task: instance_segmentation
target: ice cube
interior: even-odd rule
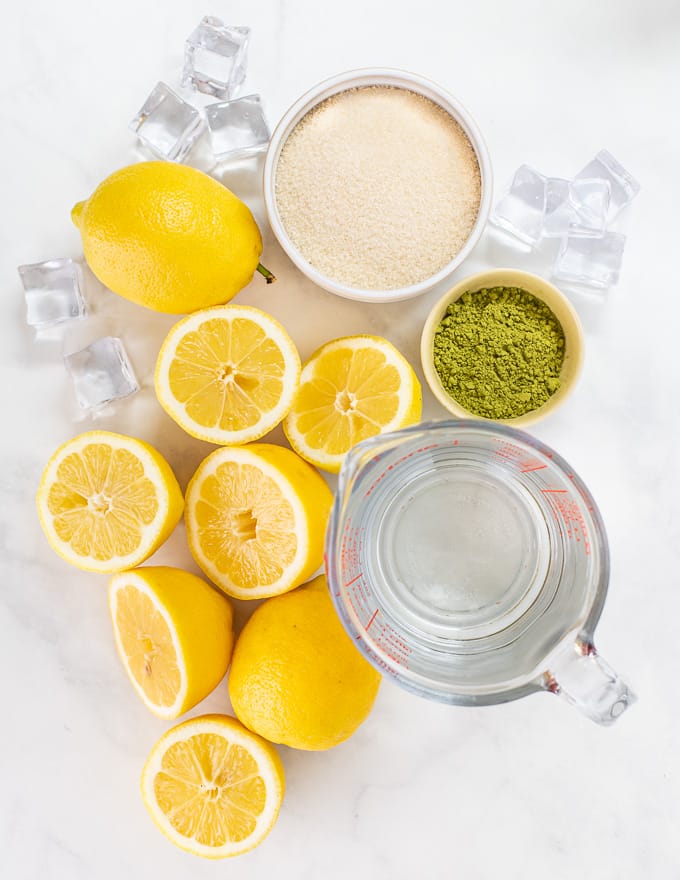
[[[600,178],[577,178],[570,183],[569,194],[570,201],[573,207],[575,216],[571,226],[573,233],[596,235],[600,236],[605,232],[608,220],[611,196],[611,185],[609,180]]]
[[[186,156],[206,125],[199,111],[181,98],[164,83],[160,81],[151,92],[144,104],[130,124],[130,129],[134,131],[141,142],[156,156],[165,160],[181,162]]]
[[[566,236],[562,243],[553,268],[553,275],[556,279],[601,289],[605,289],[617,283],[626,239],[624,235],[614,232],[607,232],[601,237],[573,234]]]
[[[613,155],[606,150],[602,150],[577,174],[576,179],[601,179],[609,181],[611,189],[609,208],[607,219],[608,223],[614,220],[621,210],[632,201],[640,190],[640,185],[624,167],[617,161]]]
[[[547,178],[547,187],[546,210],[543,227],[543,235],[548,238],[562,237],[569,233],[601,236],[606,227],[610,195],[610,181],[599,179],[577,179],[570,181],[558,178]]]
[[[18,270],[25,292],[27,324],[39,330],[55,326],[64,322],[85,317],[87,313],[87,307],[83,294],[83,275],[80,265],[70,258],[59,258],[38,263],[19,266]]]
[[[260,96],[255,94],[230,101],[211,104],[206,107],[206,115],[211,138],[213,152],[216,158],[248,154],[266,149],[270,136],[270,132],[263,111]]]
[[[245,80],[247,51],[250,29],[246,27],[228,26],[216,17],[206,16],[186,40],[182,85],[191,85],[198,91],[228,100],[234,97],[238,88]]]
[[[493,224],[509,233],[525,243],[534,246],[540,238],[542,234],[547,201],[547,178],[529,166],[523,164],[517,170],[505,196],[500,199],[490,219]]]
[[[64,361],[73,382],[77,402],[81,409],[94,412],[113,401],[130,396],[139,390],[139,385],[122,342],[118,337],[106,336],[96,340],[81,350],[65,356]]]
[[[561,237],[567,233],[575,218],[574,208],[570,200],[570,181],[559,178],[548,178],[546,182],[546,208],[543,223],[543,235],[548,238]]]

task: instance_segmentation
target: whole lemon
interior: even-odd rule
[[[86,261],[99,280],[115,293],[141,305],[160,312],[183,313],[228,302],[249,282],[257,268],[270,282],[274,276],[258,264],[263,245],[260,232],[248,207],[222,184],[196,169],[169,162],[154,161],[135,164],[118,170],[103,181],[87,201],[77,203],[72,210],[73,223],[80,229]]]
[[[267,600],[256,610],[245,626],[236,644],[229,679],[229,693],[235,714],[244,725],[270,741],[305,750],[321,750],[330,748],[346,740],[368,716],[377,694],[381,676],[361,655],[344,629],[333,607],[324,576],[320,576],[296,590]]]

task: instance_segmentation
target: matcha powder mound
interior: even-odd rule
[[[552,311],[540,300],[521,288],[498,287],[469,292],[450,304],[434,335],[434,365],[445,390],[464,408],[477,415],[492,419],[505,419],[518,417],[543,405],[560,386],[559,376],[564,357],[565,342],[562,327]]]

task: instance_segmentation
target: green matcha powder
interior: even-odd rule
[[[448,306],[446,314],[438,326],[434,338],[434,366],[447,393],[464,408],[477,415],[492,419],[505,419],[518,417],[543,405],[560,386],[559,376],[564,357],[565,342],[562,327],[553,313],[543,302],[523,289],[514,287],[497,287],[467,292]]]

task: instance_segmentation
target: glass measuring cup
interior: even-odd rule
[[[608,543],[600,515],[586,486],[558,454],[526,433],[501,425],[475,419],[427,423],[364,441],[351,450],[343,466],[326,538],[326,569],[332,597],[343,624],[369,661],[404,687],[420,695],[459,705],[486,705],[515,699],[540,690],[561,694],[599,724],[612,723],[635,698],[630,689],[594,650],[593,633],[604,603],[609,575]]]

